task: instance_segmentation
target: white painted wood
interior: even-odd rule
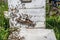
[[[16,4],[17,6],[19,1],[20,5],[22,3],[18,0],[8,0],[8,7],[11,8],[15,8],[16,6]]]
[[[56,40],[55,35],[53,30],[49,29],[21,29],[20,34],[18,34],[22,37],[25,37],[25,40]]]
[[[19,0],[8,0],[8,4],[9,8],[12,7],[10,8],[15,7],[16,7],[16,5],[20,7],[21,9],[22,7],[21,8],[22,4],[24,7],[29,8],[36,8],[45,7],[45,1],[47,0],[42,1],[44,0],[32,0],[30,3],[23,3]],[[25,6],[23,5],[25,4]]]
[[[10,20],[9,19],[10,27],[18,27],[18,28],[21,28],[20,33],[18,34],[20,37],[24,37],[25,39],[24,40],[56,40],[55,35],[53,30],[49,30],[49,29],[40,29],[40,28],[45,28],[45,4],[47,3],[45,2],[46,0],[32,0],[31,2],[23,3],[21,2],[21,0],[8,0],[8,7],[9,7],[9,12],[12,12],[10,13]],[[19,18],[19,15],[22,15],[22,17],[24,17],[23,15],[25,14],[27,14],[30,20],[33,21],[33,23],[36,23],[36,24],[34,28],[39,28],[39,29],[25,29],[27,27],[27,28],[31,26],[29,26],[24,24],[24,25],[20,23],[19,23],[16,21],[16,18]],[[11,15],[11,14],[16,14],[17,15],[17,17],[13,17],[14,15]],[[18,12],[14,12],[18,10]],[[22,19],[24,21],[24,19],[23,18]],[[11,10],[12,8],[13,10]],[[16,7],[16,10],[15,10]],[[32,17],[30,18],[30,17]],[[23,15],[22,14],[23,14]],[[26,16],[25,16],[26,17]],[[13,24],[13,25],[12,25]]]
[[[45,10],[43,9],[21,9],[20,8],[19,13],[27,14],[31,16],[32,16],[31,19],[31,20],[36,22],[45,21]]]
[[[38,28],[44,29],[46,25],[45,26],[45,22],[37,22],[37,24],[36,24],[35,28],[40,29]]]
[[[36,26],[34,26],[39,28],[39,27],[42,27],[43,28],[44,27],[45,28],[45,23],[44,23],[45,22],[45,4],[47,3],[45,2],[46,0],[43,1],[43,0],[32,0],[31,2],[22,3],[21,0],[8,0],[8,7],[9,7],[9,12],[12,12],[15,14],[19,17],[19,13],[21,16],[22,14],[26,14],[29,15],[29,19],[35,23],[36,23]],[[12,24],[13,24],[14,27],[20,26],[19,27],[22,25],[15,21],[15,19],[17,19],[17,17],[14,17],[14,21],[12,20],[12,16],[14,16],[12,15],[12,16],[10,15],[11,17],[9,22],[10,22],[10,26],[12,26]],[[16,8],[17,10],[13,10],[13,11],[11,11],[11,9],[15,9]],[[17,11],[18,10],[18,12],[16,13],[16,12],[14,12],[14,11]],[[24,25],[24,27],[27,27]],[[15,24],[17,24],[16,26]],[[9,13],[12,14],[12,13]],[[40,22],[40,23],[37,23]],[[30,17],[32,17],[30,18]],[[13,23],[11,24],[11,23]],[[24,0],[23,0],[24,1]],[[26,0],[25,0],[26,1]]]
[[[32,0],[32,2],[30,3],[25,3],[25,7],[28,8],[30,8],[41,7],[45,6],[45,0],[44,1],[42,0]]]

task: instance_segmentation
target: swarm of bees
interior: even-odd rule
[[[23,18],[21,17],[16,19],[17,22],[28,25],[29,26],[33,26],[34,28],[35,24],[36,23],[32,23],[34,22],[30,20],[28,15],[26,14],[25,13]]]
[[[23,25],[26,25],[30,27],[35,27],[35,24],[37,24],[30,20],[30,18],[33,17],[27,14],[21,13],[16,13],[13,9],[11,10],[15,12],[11,12],[11,16],[10,14],[12,21],[16,21],[17,23],[16,24],[18,24],[18,23]],[[13,24],[14,26],[14,23],[10,24],[12,25]]]
[[[31,19],[30,21],[30,16],[28,14],[20,13],[19,14],[20,5],[18,1],[18,6],[17,4],[15,8],[12,4],[11,6],[13,7],[8,9],[11,9],[8,11],[12,12],[10,14],[10,27],[16,27],[14,26],[18,27],[16,26],[21,27],[21,25],[25,25],[29,27],[35,27],[36,22],[35,24]],[[23,10],[25,8],[25,4],[23,3],[28,3],[32,1],[33,0],[20,0],[22,5],[21,4]]]

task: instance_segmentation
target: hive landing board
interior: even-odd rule
[[[47,0],[42,1],[44,0],[8,0],[8,4],[9,10],[14,9],[12,8],[16,8],[20,11],[17,13],[23,14],[21,13],[31,15],[33,17],[29,20],[35,21],[33,22],[36,22],[37,26],[35,27],[39,26],[37,25],[43,23],[43,25],[45,25],[45,12],[46,14],[45,10],[45,6],[46,2],[45,1]],[[41,25],[40,26],[41,28]],[[45,27],[46,26],[44,26],[44,27]]]

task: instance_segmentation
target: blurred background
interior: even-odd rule
[[[56,32],[55,33],[57,40],[60,40],[60,0],[46,0],[46,28],[52,29]]]

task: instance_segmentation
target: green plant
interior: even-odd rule
[[[48,17],[47,15],[46,20],[46,28],[51,29],[53,29],[55,32],[57,40],[60,40],[60,16],[50,16]]]
[[[7,19],[5,19],[4,15],[4,11],[7,11],[8,9],[8,5],[3,2],[0,2],[0,40],[7,40],[9,35],[9,29],[8,31],[9,27],[9,20]]]
[[[7,28],[6,31],[4,27],[0,27],[0,40],[7,40],[8,39],[9,31]]]

